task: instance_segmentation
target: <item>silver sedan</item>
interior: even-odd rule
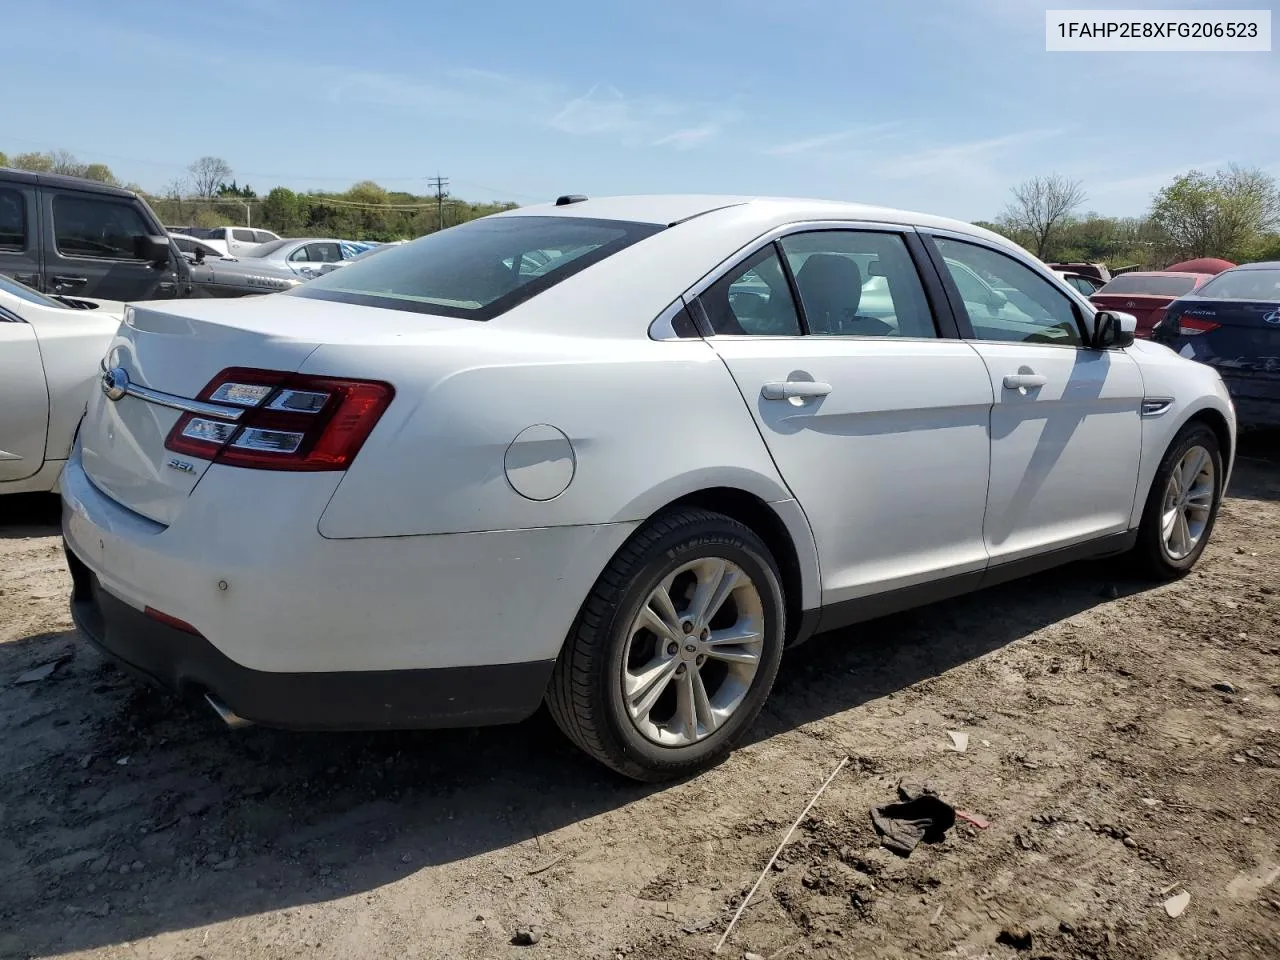
[[[289,270],[301,277],[308,279],[322,274],[325,264],[339,263],[347,259],[342,242],[336,239],[314,238],[298,238],[278,240],[262,244],[240,259],[249,260],[261,260]]]

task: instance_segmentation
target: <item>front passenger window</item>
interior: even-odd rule
[[[1014,258],[977,244],[938,237],[934,239],[963,302],[975,338],[979,340],[1081,346],[1082,342],[1076,311],[1070,299],[1051,283]]]
[[[712,285],[699,299],[715,334],[765,336],[798,336],[801,331],[798,317],[787,280],[774,248],[772,244],[757,253]]]

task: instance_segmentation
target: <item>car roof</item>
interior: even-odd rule
[[[9,168],[0,168],[0,180],[24,182],[121,197],[133,198],[137,196],[134,192],[97,181],[50,173],[39,173]]]
[[[1280,261],[1262,261],[1252,263],[1242,264],[1229,269],[1232,272],[1244,270],[1267,269],[1275,270],[1280,268]],[[1224,273],[1229,271],[1223,271]]]
[[[614,196],[580,200],[570,203],[533,205],[499,213],[497,217],[526,216],[566,216],[638,222],[666,226],[725,209],[746,206],[758,208],[761,214],[772,213],[779,224],[798,219],[818,219],[861,220],[925,226],[951,230],[998,239],[1007,246],[1011,242],[995,233],[962,221],[916,212],[860,203],[784,197],[728,195],[675,195]]]

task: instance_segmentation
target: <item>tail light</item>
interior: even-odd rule
[[[168,434],[164,447],[171,451],[232,466],[287,471],[345,471],[394,396],[392,385],[378,381],[340,379],[245,368],[229,368],[216,375],[196,399],[244,409],[239,419],[184,412]]]
[[[1222,325],[1216,322],[1185,316],[1178,317],[1178,331],[1180,336],[1197,336],[1217,329]]]

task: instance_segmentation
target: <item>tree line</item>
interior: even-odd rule
[[[286,236],[321,236],[355,240],[391,241],[411,238],[517,206],[507,202],[471,202],[448,195],[423,195],[387,189],[371,181],[362,181],[343,192],[319,191],[298,192],[278,185],[261,196],[248,184],[240,185],[231,166],[221,158],[206,156],[194,161],[182,175],[155,193],[132,183],[122,183],[105,163],[83,163],[66,150],[17,154],[11,157],[0,151],[0,166],[81,177],[129,189],[143,196],[165,225],[208,227],[248,224]]]
[[[1209,173],[1193,170],[1178,176],[1153,196],[1146,214],[1135,217],[1114,217],[1095,212],[1079,213],[1088,200],[1082,183],[1054,173],[1031,178],[1013,187],[1009,204],[994,221],[977,221],[1050,262],[1103,262],[1112,267],[1158,268],[1192,257],[1211,256],[1241,262],[1280,258],[1280,191],[1275,178],[1260,170],[1232,166]],[[322,236],[381,241],[408,239],[516,206],[512,203],[473,203],[453,197],[389,190],[372,181],[361,181],[343,192],[295,191],[279,185],[261,196],[248,184],[239,184],[229,163],[215,156],[200,157],[157,194],[133,184],[121,184],[106,164],[82,162],[66,150],[6,155],[0,151],[0,166],[82,177],[125,187],[144,196],[165,224],[206,227],[250,224],[287,236]]]
[[[1110,217],[1094,212],[1079,214],[1087,199],[1082,183],[1056,174],[1032,178],[1012,187],[1010,203],[995,220],[978,224],[1006,236],[1047,262],[1104,262],[1111,268],[1128,267],[1161,268],[1179,261],[1200,257],[1218,257],[1237,263],[1280,259],[1280,191],[1275,178],[1260,170],[1232,166],[1209,173],[1194,169],[1178,176],[1154,194],[1146,214],[1136,217]]]

